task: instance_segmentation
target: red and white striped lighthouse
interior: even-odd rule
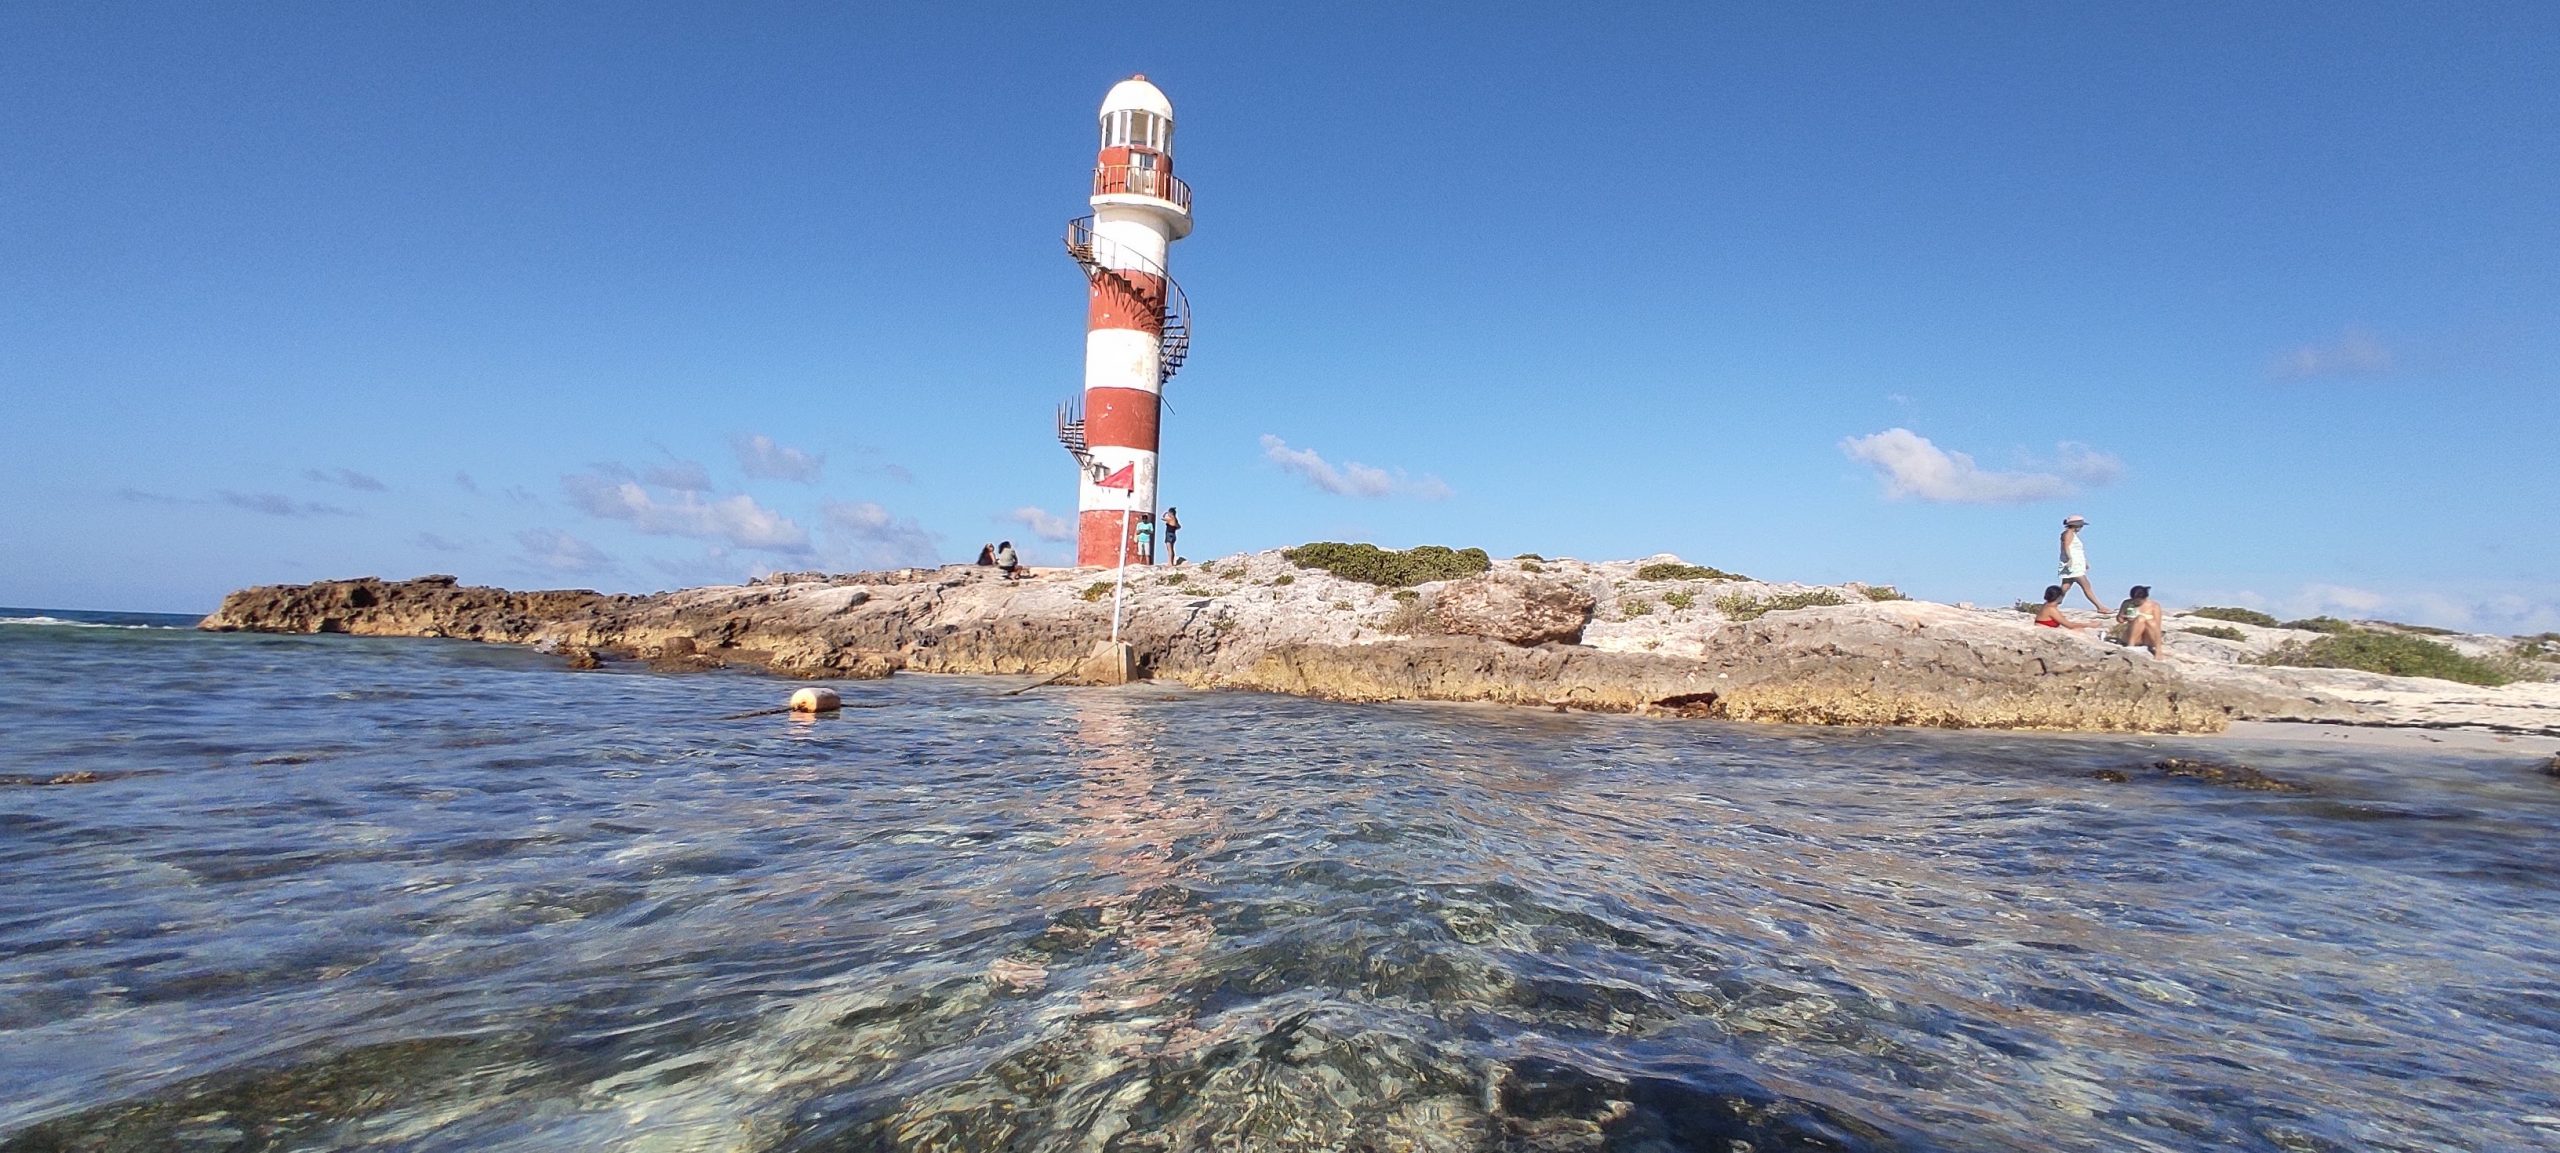
[[[1162,388],[1184,361],[1190,336],[1187,301],[1166,272],[1169,244],[1191,232],[1190,191],[1172,170],[1173,113],[1164,94],[1141,74],[1114,85],[1099,111],[1101,144],[1094,173],[1091,215],[1069,222],[1065,246],[1089,277],[1089,308],[1083,393],[1059,413],[1059,434],[1080,465],[1077,564],[1089,566],[1152,562],[1158,535],[1148,530],[1155,516]]]

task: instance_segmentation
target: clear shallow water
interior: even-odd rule
[[[716,719],[778,702],[787,684],[743,677],[575,674],[522,650],[439,643],[0,625],[0,1149],[1690,1150],[2560,1149],[2560,788],[2522,762],[1997,735],[1772,729],[1423,706],[1353,707],[1248,695],[1046,690],[1008,698],[1000,682],[917,678],[846,686],[855,709],[834,720]],[[2172,751],[2241,760],[2312,791],[2247,793],[2145,770]]]

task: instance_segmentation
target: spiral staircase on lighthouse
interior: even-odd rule
[[[1131,297],[1148,303],[1155,310],[1159,337],[1159,395],[1186,360],[1190,338],[1190,312],[1185,293],[1157,262],[1096,234],[1092,215],[1069,220],[1064,239],[1066,250],[1095,284],[1109,284]],[[1091,468],[1081,392],[1058,407],[1056,418],[1058,439],[1081,468]],[[1163,287],[1158,291],[1123,274],[1124,268],[1151,276]],[[1187,187],[1180,198],[1187,208]]]

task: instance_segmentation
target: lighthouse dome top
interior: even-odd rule
[[[1166,96],[1141,73],[1114,85],[1106,95],[1101,107],[1101,114],[1106,117],[1115,112],[1135,110],[1148,112],[1169,120],[1173,117],[1172,106]]]

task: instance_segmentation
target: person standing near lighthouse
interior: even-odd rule
[[[1173,110],[1165,95],[1141,74],[1112,86],[1099,109],[1100,146],[1093,178],[1092,214],[1069,223],[1065,245],[1089,278],[1088,328],[1082,401],[1060,419],[1060,436],[1080,465],[1077,564],[1088,566],[1152,563],[1152,549],[1137,534],[1155,521],[1162,389],[1188,354],[1188,304],[1166,271],[1169,245],[1191,232],[1190,190],[1173,172]]]

